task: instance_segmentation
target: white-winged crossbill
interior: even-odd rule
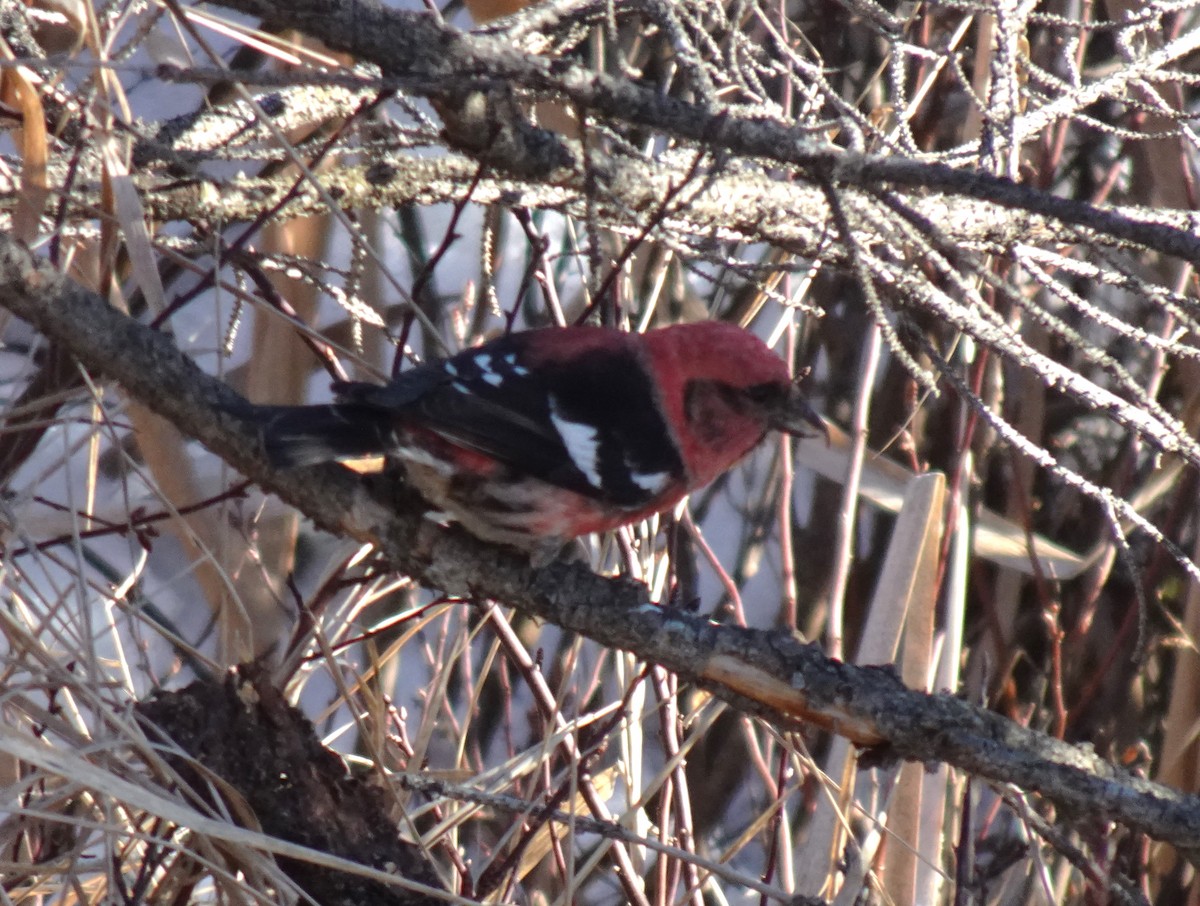
[[[327,405],[259,408],[265,451],[279,468],[382,454],[403,463],[408,478],[422,496],[477,537],[526,550],[544,563],[573,538],[622,526],[668,509],[733,466],[774,429],[800,434],[808,426],[824,427],[788,374],[785,363],[754,335],[734,325],[712,321],[670,326],[637,334],[596,327],[545,328],[509,334],[442,360],[431,361],[404,372],[388,384],[336,383],[337,402]]]

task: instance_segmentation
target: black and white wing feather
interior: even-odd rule
[[[629,347],[584,350],[578,355],[560,358],[530,347],[529,334],[513,334],[445,360],[413,369],[388,385],[340,384],[335,389],[356,420],[368,409],[395,428],[391,433],[393,445],[402,445],[406,424],[428,429],[454,444],[489,457],[516,471],[593,498],[631,509],[646,505],[682,474],[682,462],[641,363]]]

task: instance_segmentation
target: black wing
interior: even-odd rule
[[[531,363],[527,355],[528,335],[518,333],[407,372],[389,385],[349,384],[336,387],[347,404],[387,410],[402,422],[411,419],[460,446],[491,456],[517,472],[623,507],[634,508],[647,504],[683,473],[682,463],[643,367],[632,348],[590,349],[568,359]]]

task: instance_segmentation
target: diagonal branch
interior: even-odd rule
[[[493,599],[663,666],[709,689],[735,707],[789,729],[807,720],[910,761],[943,761],[990,780],[1040,793],[1065,808],[1118,821],[1186,850],[1200,850],[1200,799],[1146,780],[1107,763],[1087,748],[1078,748],[1016,724],[948,694],[928,695],[906,689],[888,667],[853,667],[827,658],[816,646],[803,644],[789,633],[715,624],[687,614],[649,604],[644,586],[624,579],[599,577],[579,565],[558,564],[536,571],[516,552],[489,546],[458,531],[423,530],[420,502],[394,487],[368,483],[336,465],[280,474],[270,470],[260,452],[256,427],[243,416],[245,400],[192,363],[169,339],[111,308],[102,298],[79,287],[10,238],[0,236],[0,304],[75,355],[84,366],[119,382],[131,396],[171,421],[260,485],[302,510],[323,528],[375,543],[393,567],[424,584],[464,597]]]

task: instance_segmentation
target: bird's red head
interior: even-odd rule
[[[653,360],[670,359],[677,363],[677,367],[691,379],[715,380],[738,388],[770,383],[785,384],[790,382],[786,364],[752,333],[733,324],[719,321],[705,321],[694,323],[678,324],[647,332],[643,337]]]
[[[808,427],[824,427],[789,376],[786,364],[755,335],[735,325],[714,321],[670,326],[648,332],[643,337],[650,369],[654,372],[664,408],[678,435],[677,440],[690,469],[689,484],[700,487],[728,469],[761,441],[771,428],[800,434]]]

